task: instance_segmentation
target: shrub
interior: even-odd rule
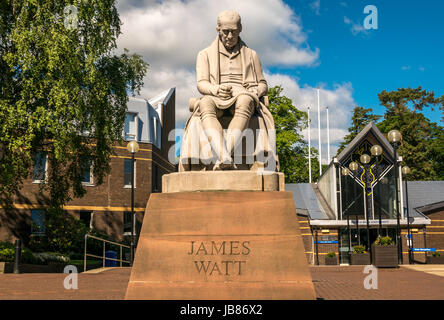
[[[353,253],[355,253],[359,254],[368,253],[365,250],[365,246],[361,245],[357,245],[353,247]]]
[[[328,252],[326,256],[328,258],[335,258],[336,257],[336,253],[334,252]]]
[[[435,257],[440,257],[440,253],[435,251],[435,252],[432,253],[432,256]]]
[[[384,237],[379,236],[375,242],[374,243],[375,245],[384,246],[394,245],[395,243],[392,238],[388,236],[384,236]]]
[[[82,252],[84,236],[89,230],[81,221],[61,209],[55,208],[51,208],[47,210],[45,222],[46,226],[46,236],[42,237],[32,237],[29,246],[34,252],[59,252],[64,254],[68,254],[71,252]]]
[[[5,262],[10,262],[14,261],[15,257],[15,253],[14,249],[7,248],[3,248],[5,249],[0,250],[0,261]]]
[[[6,248],[10,249],[14,249],[14,245],[12,243],[8,242],[4,242],[0,241],[0,250],[6,249]]]

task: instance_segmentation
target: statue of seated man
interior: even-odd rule
[[[209,47],[198,53],[196,65],[197,89],[203,95],[197,102],[193,108],[194,116],[200,116],[200,125],[205,133],[212,148],[217,158],[212,170],[236,169],[236,165],[233,160],[232,153],[242,138],[243,132],[247,127],[251,117],[256,110],[262,119],[263,127],[274,130],[274,124],[271,114],[266,107],[260,100],[267,92],[267,83],[264,77],[260,60],[256,52],[246,46],[239,36],[242,29],[241,19],[238,13],[234,11],[222,11],[217,18],[217,28],[218,36]],[[228,125],[225,138],[223,132],[223,128],[219,118],[224,111],[228,111],[232,114],[232,118]],[[185,128],[184,143],[188,142],[186,138],[190,120]],[[181,160],[185,157],[182,153]],[[179,166],[180,171],[183,166]]]

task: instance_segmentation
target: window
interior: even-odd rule
[[[80,211],[79,217],[82,222],[83,222],[85,226],[91,229],[92,227],[92,211]]]
[[[92,165],[92,161],[91,160],[85,161],[83,167],[81,181],[84,184],[88,185],[92,185],[93,183]]]
[[[132,173],[132,159],[124,159],[124,188],[130,188],[132,185],[131,177]],[[136,161],[134,161],[134,187],[136,187]]]
[[[44,236],[46,231],[45,226],[45,211],[43,210],[38,209],[36,210],[31,210],[31,216],[32,220],[31,227],[31,234],[34,236]]]
[[[124,139],[127,140],[137,140],[137,114],[133,113],[127,113],[125,118],[124,131]]]
[[[131,234],[131,225],[132,227],[131,218],[132,212],[128,211],[125,211],[124,214],[123,229],[123,233],[128,235]]]
[[[47,164],[47,157],[46,153],[42,152],[37,152],[34,157],[33,179],[33,182],[38,183],[44,182],[46,180]]]

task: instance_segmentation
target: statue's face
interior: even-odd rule
[[[239,36],[241,29],[239,25],[237,23],[227,22],[222,21],[220,25],[217,28],[218,33],[219,31],[219,36],[221,41],[225,47],[225,48],[230,49],[234,47],[238,42],[239,40]]]

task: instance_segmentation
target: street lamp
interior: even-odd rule
[[[373,145],[370,150],[372,155],[373,156],[377,157],[382,155],[383,151],[381,146],[377,145]],[[378,236],[381,236],[382,232],[382,220],[380,204],[379,207],[378,214],[379,225],[378,232]],[[375,171],[377,168],[377,161],[375,165]]]
[[[370,263],[372,263],[372,253],[370,241],[369,220],[370,215],[372,211],[371,197],[367,194],[371,191],[371,187],[369,187],[369,164],[371,160],[371,157],[367,154],[363,153],[360,157],[360,162],[364,165],[365,171],[365,183],[364,192],[366,204],[366,216],[367,238],[367,246],[369,253],[370,259]]]
[[[404,166],[401,170],[405,178],[405,192],[406,196],[407,216],[408,238],[407,245],[408,243],[408,248],[409,264],[412,264],[412,254],[411,250],[413,245],[413,237],[410,231],[409,206],[408,197],[407,177],[410,173],[410,169],[408,166]]]
[[[347,228],[349,247],[349,258],[350,260],[351,246],[351,232],[350,228],[349,213],[350,213],[347,209]],[[347,179],[346,177],[349,175],[350,171],[348,168],[344,167],[341,171],[342,175]],[[346,205],[348,204],[347,201],[347,192],[345,192],[345,201]]]
[[[132,154],[132,161],[131,182],[131,243],[130,247],[131,253],[131,266],[133,266],[134,258],[134,231],[135,227],[134,210],[134,174],[135,152],[136,154],[139,150],[139,145],[136,141],[132,140],[134,141],[129,142],[127,146],[127,150]]]
[[[397,233],[398,255],[398,261],[401,265],[403,263],[402,250],[401,236],[400,225],[400,213],[399,206],[398,183],[398,164],[397,149],[402,138],[401,133],[397,130],[392,130],[388,132],[388,139],[394,149],[394,158],[395,180],[395,187],[396,199],[397,221]]]
[[[356,201],[356,182],[354,176],[355,178],[359,165],[355,162],[354,161],[349,164],[349,168],[352,173],[353,171],[353,201]],[[356,230],[358,239],[358,243],[360,246],[360,240],[359,225],[358,214],[356,210],[355,221],[356,219]]]

